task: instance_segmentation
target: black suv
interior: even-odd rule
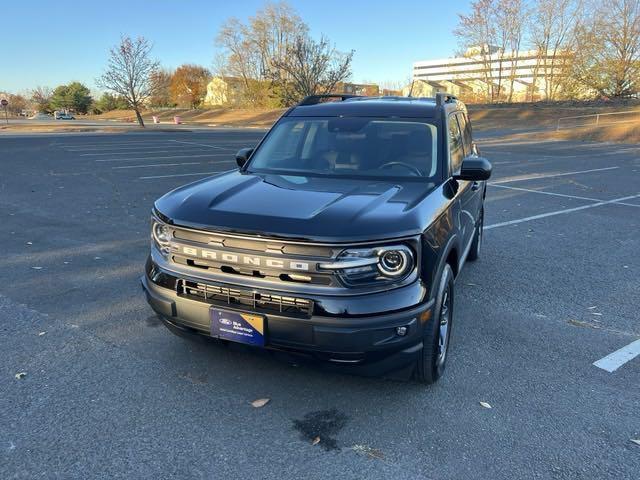
[[[483,205],[491,164],[477,154],[465,105],[449,94],[438,94],[436,98],[358,97],[343,95],[311,96],[286,112],[255,148],[242,149],[236,156],[239,168],[180,187],[157,200],[153,209],[151,251],[142,282],[148,301],[170,330],[181,335],[195,333],[318,359],[344,370],[368,374],[410,373],[417,380],[431,384],[441,376],[445,365],[454,313],[454,281],[467,259],[478,259],[482,239]]]

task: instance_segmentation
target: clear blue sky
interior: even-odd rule
[[[38,0],[4,0],[1,8],[2,26],[0,32],[0,91],[23,92],[38,85],[55,86],[74,80],[81,81],[94,91],[94,80],[101,73],[110,47],[118,42],[121,34],[146,37],[154,43],[154,54],[163,66],[174,68],[184,63],[195,63],[211,68],[216,49],[214,39],[222,23],[231,15],[245,20],[265,4],[263,0],[181,0],[110,0],[106,1]],[[403,81],[411,76],[411,63],[416,60],[451,56],[458,46],[452,32],[457,22],[457,13],[467,11],[469,0],[432,1],[428,0],[349,0],[289,0],[290,4],[297,10],[315,35],[326,34],[340,50],[355,49],[352,81]]]

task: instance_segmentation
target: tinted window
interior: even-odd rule
[[[458,123],[456,119],[456,115],[453,114],[449,116],[449,145],[451,174],[458,174],[464,155],[461,132]]]
[[[472,140],[471,127],[464,113],[458,113],[457,116],[459,124],[462,134],[463,145],[464,145],[465,156],[468,156],[472,154]]]
[[[437,172],[437,130],[434,125],[417,121],[363,118],[298,118],[290,117],[280,121],[252,157],[248,170],[327,175],[408,177],[434,177]]]

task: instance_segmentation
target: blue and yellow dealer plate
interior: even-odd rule
[[[224,310],[222,309],[210,308],[211,326],[211,335],[218,338],[241,343],[257,346],[265,346],[264,317],[260,315]]]

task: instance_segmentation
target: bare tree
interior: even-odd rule
[[[259,54],[261,75],[265,79],[273,68],[273,59],[280,60],[286,55],[288,49],[298,37],[308,33],[308,27],[294,9],[286,1],[275,3],[269,3],[253,17],[249,21],[250,40],[255,49]]]
[[[315,41],[307,35],[299,35],[294,43],[288,47],[285,55],[280,59],[272,58],[273,66],[270,75],[273,80],[281,89],[285,102],[289,104],[299,100],[305,96],[316,94],[325,94],[331,92],[339,82],[346,80],[351,75],[351,64],[354,52],[343,53],[339,52],[331,45],[326,37],[321,37],[319,41]]]
[[[509,63],[509,70],[508,74],[509,84],[507,102],[513,102],[514,84],[516,82],[518,71],[518,61],[520,54],[520,49],[524,34],[525,18],[527,10],[523,0],[500,0],[498,6],[498,13],[499,23],[504,34],[505,44],[505,49],[508,48],[509,52],[507,60]]]
[[[494,0],[476,0],[471,3],[471,12],[467,14],[458,14],[459,21],[454,33],[458,38],[464,56],[478,60],[481,65],[481,76],[485,91],[486,101],[493,102],[497,93],[492,76],[492,46],[495,41],[496,30],[493,19],[494,11]],[[475,79],[475,73],[470,79]]]
[[[263,106],[271,95],[269,79],[274,69],[274,59],[280,62],[297,37],[307,33],[308,28],[294,9],[285,2],[269,3],[245,24],[236,18],[229,18],[218,34],[216,40],[224,55],[224,61],[217,59],[216,63],[218,76],[227,76],[241,78],[246,103],[256,106]],[[285,72],[280,72],[280,76],[284,76]]]
[[[152,45],[142,36],[134,40],[127,36],[123,36],[119,45],[111,49],[106,70],[96,81],[98,86],[112,91],[122,96],[134,110],[139,124],[144,128],[144,123],[141,113],[144,103],[153,94],[151,80],[152,76],[159,67],[159,62],[152,60],[151,55]]]
[[[50,104],[53,93],[52,89],[48,87],[44,86],[38,86],[31,91],[31,97],[30,99],[34,106],[37,111],[44,113],[49,112],[51,108]]]
[[[576,51],[573,74],[588,88],[605,97],[626,97],[640,92],[640,0],[609,0],[606,5],[599,5],[590,21],[580,31],[578,37],[580,48]]]
[[[543,71],[545,80],[545,98],[550,101],[556,98],[570,63],[571,52],[575,51],[575,31],[579,27],[581,18],[582,0],[536,0],[533,9],[533,21],[531,25],[530,40],[537,52],[537,58],[534,70],[533,88],[531,93],[533,101],[534,90],[541,70]]]

